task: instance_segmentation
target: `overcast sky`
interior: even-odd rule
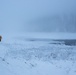
[[[25,26],[25,30],[27,31],[27,30],[29,31],[32,26],[28,25],[26,25],[27,24],[25,23],[38,18],[41,17],[53,14],[70,13],[76,13],[76,0],[0,0],[0,31],[4,31],[4,30],[8,31],[22,29],[24,24]]]

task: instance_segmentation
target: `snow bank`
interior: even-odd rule
[[[57,40],[66,39],[68,40],[75,39],[75,32],[74,34],[70,34],[72,33],[62,35],[60,32],[60,34],[46,33],[25,33],[21,34],[20,32],[20,34],[16,33],[18,34],[7,35],[3,35],[3,39],[1,43],[0,44],[0,75],[76,75],[76,66],[75,68],[76,64],[76,45],[70,46],[71,45],[66,45],[62,42],[58,41],[54,41],[51,39],[59,39]],[[63,36],[65,37],[62,37]],[[68,36],[70,37],[67,37]]]

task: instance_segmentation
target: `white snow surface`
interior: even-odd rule
[[[16,34],[18,33],[14,34],[9,34],[11,35],[7,34],[2,34],[3,36],[2,42],[0,42],[0,75],[76,75],[76,45],[66,45],[61,41],[53,41],[57,39],[59,40],[62,39],[67,39],[71,40],[72,39],[76,39],[76,34],[74,33],[22,33],[18,34],[20,33]]]

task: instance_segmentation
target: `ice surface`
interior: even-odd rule
[[[76,46],[75,41],[76,37],[75,33],[71,34],[73,33],[65,33],[67,34],[63,33],[15,33],[17,34],[8,35],[10,34],[6,35],[3,35],[3,39],[1,43],[0,41],[0,75],[76,75]],[[72,44],[67,44],[70,43]]]

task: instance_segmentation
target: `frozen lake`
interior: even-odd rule
[[[4,37],[1,43],[0,44],[0,74],[3,75],[76,75],[76,66],[75,68],[76,64],[76,39],[75,34],[55,34],[51,33],[53,34],[45,33],[30,33],[32,34],[26,33],[28,34],[18,34],[14,35],[14,33],[12,36],[4,35],[7,37],[5,38],[3,34],[3,38]]]

